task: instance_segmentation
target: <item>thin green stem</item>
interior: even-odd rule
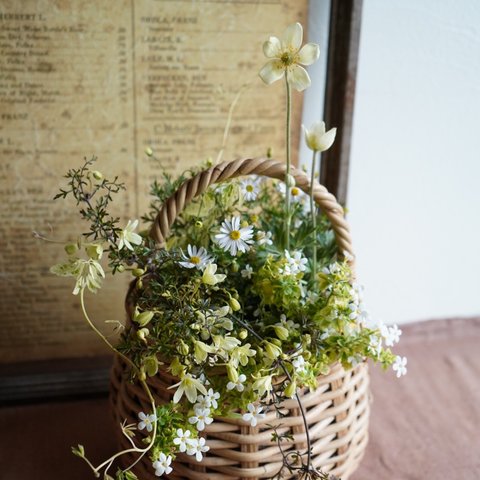
[[[291,223],[290,192],[291,187],[290,184],[291,156],[291,105],[292,101],[291,96],[291,88],[288,79],[288,71],[285,72],[286,96],[287,107],[286,116],[286,171],[285,176],[286,198],[286,206],[285,210],[286,218],[285,228],[286,240],[286,249],[290,250],[290,227]]]
[[[310,195],[310,204],[311,214],[313,233],[314,235],[312,245],[313,250],[312,257],[312,267],[311,278],[314,287],[316,283],[317,259],[317,243],[316,220],[316,205],[314,199],[314,192],[315,172],[316,156],[317,152],[314,150],[313,152],[311,168]]]

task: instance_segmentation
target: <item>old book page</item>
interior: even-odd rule
[[[261,44],[270,35],[280,35],[286,26],[296,20],[306,25],[307,0],[201,0],[195,1],[135,0],[1,0],[0,7],[0,276],[2,334],[0,338],[0,364],[58,357],[79,357],[105,353],[105,347],[86,325],[81,312],[79,298],[71,294],[74,282],[51,275],[48,267],[66,258],[61,245],[32,238],[34,230],[57,242],[73,241],[87,226],[78,221],[74,203],[51,200],[66,180],[61,178],[69,168],[78,168],[85,157],[98,156],[96,168],[111,178],[117,174],[129,189],[118,196],[116,213],[124,219],[139,218],[149,205],[149,183],[166,171],[175,173],[219,154],[230,104],[244,85],[249,84],[238,102],[223,160],[264,155],[268,147],[273,147],[276,158],[284,159],[284,90],[281,82],[267,88],[256,74],[265,61]],[[124,320],[123,300],[130,277],[122,276],[107,280],[98,295],[87,294],[87,309],[92,319],[104,332],[113,333],[112,320]],[[293,126],[300,126],[301,95],[294,94]],[[147,146],[154,149],[156,160],[144,154]],[[293,145],[298,145],[298,135],[293,137]]]

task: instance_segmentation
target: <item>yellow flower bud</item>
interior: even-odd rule
[[[149,334],[149,330],[146,328],[142,328],[137,331],[137,337],[143,341],[147,342],[146,341],[146,338]]]
[[[140,381],[144,381],[146,380],[146,376],[145,371],[144,371],[141,369],[138,376]]]
[[[153,151],[151,147],[147,147],[145,150],[145,154],[150,157],[153,155]]]
[[[158,372],[158,367],[159,365],[158,360],[155,356],[151,356],[144,359],[144,367],[146,372],[148,376],[153,376],[157,374]]]
[[[296,184],[295,178],[290,174],[289,174],[286,179],[286,182],[287,186],[291,188],[295,186]]]
[[[235,298],[231,297],[229,300],[230,307],[231,307],[233,311],[239,311],[241,308],[241,306],[239,302]]]
[[[242,340],[246,339],[248,335],[248,331],[246,329],[242,329],[238,334],[238,337]]]
[[[152,319],[154,315],[154,312],[150,311],[145,311],[140,313],[140,311],[136,307],[134,314],[133,320],[141,326],[143,327],[147,325]]]
[[[71,243],[70,244],[66,244],[64,247],[65,251],[68,255],[73,255],[78,251],[78,247],[77,244]]]
[[[251,222],[254,223],[258,222],[259,218],[258,215],[254,214],[252,214],[251,217]]]
[[[177,345],[177,350],[180,354],[184,355],[188,355],[189,351],[189,346],[182,340],[180,340],[178,347]]]
[[[93,260],[100,260],[103,254],[103,249],[101,245],[97,244],[86,244],[85,246],[85,250],[89,258]]]
[[[231,365],[229,363],[226,367],[228,377],[231,382],[236,383],[238,380],[238,370]]]
[[[233,263],[232,261],[231,268],[232,272],[236,273],[236,271],[237,273],[239,269],[239,265],[235,260]]]
[[[276,325],[273,327],[278,338],[282,340],[287,340],[289,336],[289,334],[288,329],[282,326]]]
[[[145,270],[140,268],[136,268],[132,270],[132,275],[136,277],[141,277],[145,272]]]
[[[198,219],[195,223],[195,228],[199,229],[203,228],[203,223],[199,220]]]
[[[206,160],[206,163],[208,167],[211,167],[213,164],[213,159],[210,157],[209,156]]]
[[[136,283],[136,289],[141,290],[143,287],[143,282],[141,278],[138,278],[138,279]]]
[[[282,352],[279,346],[276,345],[271,342],[266,341],[265,344],[265,354],[269,359],[274,360],[279,356]]]
[[[244,219],[241,223],[241,227],[244,228],[245,228],[249,226],[249,223],[245,220]]]
[[[293,398],[296,392],[296,383],[295,381],[291,381],[287,386],[284,391],[285,396],[289,398]]]
[[[117,268],[117,271],[121,273],[123,273],[125,271],[125,267],[123,265],[119,265]]]
[[[273,149],[272,147],[268,147],[267,149],[267,153],[266,154],[267,158],[272,158],[273,156]]]
[[[92,170],[92,174],[95,180],[99,181],[103,180],[103,176],[102,173],[97,170],[93,171]]]

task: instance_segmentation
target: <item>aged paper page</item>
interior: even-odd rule
[[[177,173],[210,157],[216,159],[220,149],[230,104],[245,84],[249,84],[238,102],[223,159],[263,155],[271,145],[277,157],[282,160],[284,144],[284,102],[281,81],[269,88],[262,84],[257,75],[264,61],[261,45],[268,36],[281,34],[286,25],[295,21],[305,24],[307,1],[284,0],[178,1],[140,0],[83,1],[79,0],[0,0],[0,272],[2,335],[0,339],[0,362],[6,363],[57,357],[77,357],[105,353],[105,347],[88,328],[81,313],[79,299],[71,294],[73,282],[50,275],[49,267],[65,258],[61,245],[40,241],[31,235],[35,229],[54,241],[74,240],[87,227],[79,221],[73,202],[52,201],[67,170],[81,166],[84,157],[98,156],[96,168],[111,177],[117,175],[127,184],[128,192],[119,194],[115,213],[124,219],[141,217],[148,205],[149,183],[165,171]],[[124,320],[123,300],[129,277],[120,277],[106,281],[100,294],[87,296],[87,307],[92,318],[105,332],[112,333],[112,326],[104,320]],[[294,126],[300,123],[301,95],[295,95]],[[147,157],[144,152],[148,146],[155,150],[155,159]]]

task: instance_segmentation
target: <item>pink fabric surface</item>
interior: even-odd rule
[[[362,464],[350,480],[409,480],[432,479],[479,480],[480,474],[480,319],[457,319],[421,323],[405,327],[402,341],[396,350],[399,354],[408,356],[408,374],[398,380],[391,371],[385,373],[375,366],[371,368],[373,398],[369,445]],[[106,399],[0,408],[0,480],[50,480],[55,479],[86,480],[94,478],[85,464],[70,453],[70,446],[82,443],[94,462],[100,462],[115,451],[115,436]]]

